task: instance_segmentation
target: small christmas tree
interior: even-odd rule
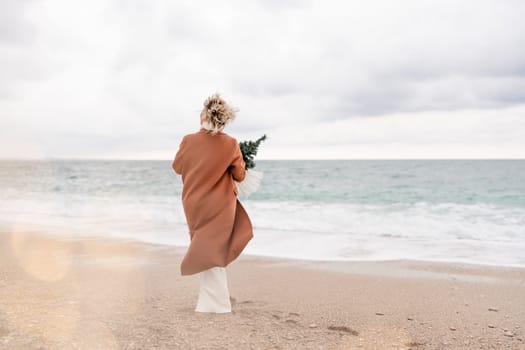
[[[243,141],[239,143],[240,148],[242,153],[245,164],[245,169],[251,169],[255,167],[254,157],[257,155],[258,148],[261,142],[266,139],[266,135],[264,135],[255,141]]]

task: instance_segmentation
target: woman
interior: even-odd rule
[[[246,212],[237,198],[238,191],[233,180],[240,182],[246,176],[245,163],[237,140],[222,131],[227,124],[235,119],[236,109],[229,105],[217,93],[205,100],[203,109],[200,115],[201,127],[199,131],[184,136],[181,142],[172,165],[175,172],[182,175],[182,202],[189,230],[190,244],[180,266],[182,276],[200,273],[200,288],[199,297],[195,311],[220,313],[231,312],[231,303],[227,283],[226,266],[238,257],[253,236],[252,224]]]

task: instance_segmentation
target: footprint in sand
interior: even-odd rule
[[[247,301],[238,302],[241,304],[245,304],[254,303],[254,302],[250,300],[245,300]]]
[[[239,304],[254,306],[265,306],[269,303],[260,301],[244,300],[246,301],[241,301],[236,303]]]
[[[348,333],[355,336],[359,335],[359,332],[349,327],[345,326],[334,326],[332,325],[327,327],[329,330],[340,331]]]
[[[297,320],[293,319],[294,316],[300,316],[300,314],[295,312],[289,312],[288,315],[280,315],[274,314],[277,313],[282,313],[282,311],[274,311],[275,313],[272,313],[272,316],[277,319],[285,318],[284,322],[290,324],[297,324],[299,323]],[[288,317],[292,317],[292,318],[288,318]]]

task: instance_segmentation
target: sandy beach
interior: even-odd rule
[[[271,258],[243,255],[228,267],[228,279],[233,306],[232,314],[206,314],[194,312],[199,286],[198,275],[180,277],[179,266],[185,249],[126,240],[64,236],[43,232],[34,233],[2,226],[0,237],[0,349],[525,349],[525,269],[462,264],[410,261],[363,262],[322,262]]]

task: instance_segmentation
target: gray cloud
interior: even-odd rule
[[[277,133],[294,125],[317,125],[370,117],[386,122],[389,115],[411,113],[426,118],[426,111],[456,112],[459,119],[464,110],[497,110],[525,104],[525,24],[521,18],[525,5],[522,1],[471,0],[445,1],[408,0],[401,3],[376,0],[364,3],[330,0],[306,1],[234,1],[225,6],[216,2],[124,1],[93,1],[79,7],[67,1],[2,1],[0,7],[0,128],[4,130],[16,119],[21,140],[37,134],[42,144],[54,143],[46,148],[53,155],[62,147],[73,153],[87,154],[90,140],[122,152],[121,145],[132,148],[135,139],[175,139],[195,128],[203,99],[217,89],[242,110],[230,130],[246,138],[268,130]],[[136,141],[136,151],[166,147],[164,142]],[[82,147],[64,135],[78,134],[80,129],[88,146]],[[112,136],[107,130],[118,130],[120,136]],[[104,151],[93,145],[94,153]],[[324,135],[328,145],[331,135]]]
[[[26,45],[34,41],[36,32],[30,21],[25,16],[25,10],[30,6],[32,1],[28,0],[3,0],[0,4],[0,43],[4,44],[9,43],[19,45]]]

